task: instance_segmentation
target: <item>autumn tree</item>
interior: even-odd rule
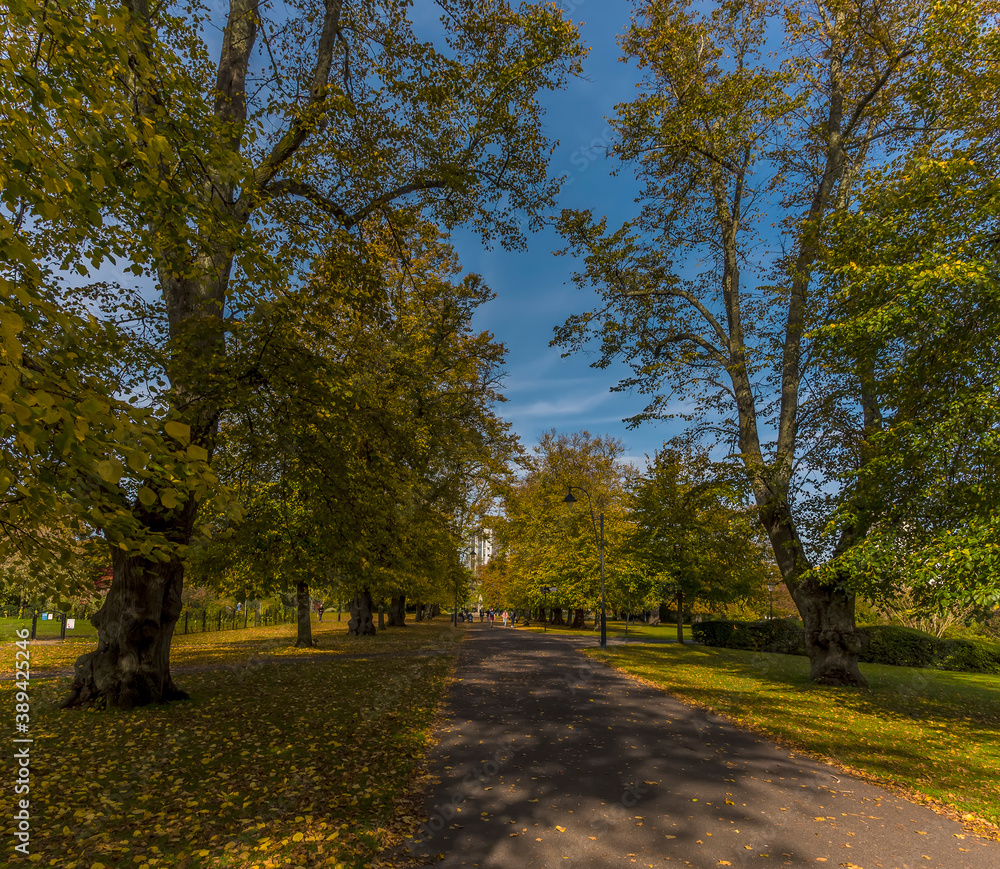
[[[626,525],[625,495],[632,468],[619,462],[624,450],[621,441],[584,432],[565,434],[552,431],[543,435],[530,456],[526,457],[524,475],[501,492],[502,518],[497,527],[497,544],[507,571],[503,578],[504,602],[527,608],[553,604],[556,621],[561,623],[563,603],[573,610],[572,626],[583,627],[585,611],[600,609],[599,531],[593,520],[601,513],[605,514],[606,584],[614,586],[619,576],[616,553],[620,553]],[[584,487],[590,494],[594,512],[593,518],[585,497],[573,507],[563,502],[571,486]],[[541,587],[556,586],[556,596],[542,594]]]
[[[308,578],[338,576],[338,586],[353,598],[350,633],[373,633],[372,606],[391,599],[390,623],[402,624],[406,596],[424,601],[448,601],[461,571],[457,566],[465,530],[481,507],[475,494],[504,467],[514,442],[493,410],[504,349],[487,334],[472,329],[472,314],[493,295],[476,276],[462,274],[456,258],[437,230],[408,213],[397,213],[328,251],[305,286],[257,309],[235,334],[229,353],[247,366],[246,393],[223,419],[217,469],[241,494],[245,514],[214,547],[214,563],[253,570],[279,585],[297,583],[300,613],[300,644],[309,645]]]
[[[445,226],[473,223],[484,237],[519,244],[518,212],[534,216],[551,203],[557,185],[545,175],[549,144],[542,132],[538,92],[558,88],[578,67],[581,52],[575,31],[552,5],[440,0],[441,21],[420,32],[411,6],[383,0],[311,0],[283,8],[279,19],[255,0],[232,0],[217,14],[191,4],[17,2],[3,21],[10,62],[3,66],[12,104],[26,122],[5,127],[3,251],[10,269],[4,276],[4,388],[22,412],[16,425],[24,430],[7,450],[8,484],[46,492],[60,482],[113,544],[114,580],[105,605],[95,617],[100,647],[79,660],[69,702],[128,706],[181,696],[169,674],[169,646],[180,607],[184,557],[196,531],[198,508],[216,485],[207,466],[234,375],[227,362],[227,318],[291,282],[337,232],[354,231],[402,199],[434,213]],[[88,338],[111,332],[117,286],[100,306],[95,270],[113,256],[156,284],[159,322],[147,370],[153,374],[141,412],[118,399],[117,366],[97,358],[90,379],[66,375]],[[77,270],[91,292],[86,314],[67,315],[68,281],[52,262]],[[37,430],[56,451],[63,477],[55,481],[34,465]],[[223,34],[214,61],[199,35],[214,28]],[[7,499],[11,526],[25,521],[16,495]],[[77,467],[87,468],[90,491],[73,490]],[[126,458],[102,467],[101,450]],[[73,409],[92,399],[79,426]],[[61,326],[65,341],[41,339]]]
[[[932,131],[892,164],[863,177],[856,209],[831,218],[822,274],[831,296],[828,320],[818,331],[817,350],[823,363],[856,389],[864,377],[880,422],[864,443],[867,460],[849,479],[834,522],[870,527],[866,539],[826,566],[850,574],[854,586],[891,609],[898,605],[929,615],[994,605],[1000,593],[1000,531],[994,506],[1000,501],[1000,380],[993,360],[1000,336],[1000,270],[997,235],[1000,224],[1000,139],[996,126],[1000,80],[1000,32],[996,13],[984,20],[962,2],[941,4],[926,43],[931,58],[913,96],[915,114],[936,119]]]
[[[823,372],[814,365],[806,330],[820,322],[827,304],[812,275],[822,252],[821,227],[829,216],[849,206],[857,177],[873,162],[904,146],[921,120],[909,111],[908,97],[919,76],[925,35],[933,30],[938,7],[920,0],[890,4],[853,0],[846,2],[722,2],[705,11],[685,0],[638,3],[634,23],[621,42],[625,52],[644,72],[640,96],[617,107],[615,155],[645,182],[639,215],[614,231],[587,213],[565,213],[561,225],[571,248],[586,259],[579,283],[595,285],[603,300],[595,311],[569,319],[556,338],[572,350],[596,335],[602,344],[602,365],[622,356],[636,372],[628,383],[652,397],[637,420],[671,414],[670,396],[684,395],[695,418],[724,435],[743,467],[783,578],[803,619],[813,681],[831,684],[864,684],[856,659],[863,643],[854,623],[855,594],[845,576],[817,573],[806,517],[810,483],[822,494],[825,484],[860,459],[855,445],[879,422],[864,382],[850,409],[828,402]],[[865,526],[844,526],[832,548],[844,552],[865,536]],[[832,437],[845,415],[853,420],[855,436]]]
[[[682,620],[684,607],[692,608],[700,602],[709,606],[726,604],[758,596],[769,574],[762,560],[762,535],[755,528],[746,504],[741,503],[738,481],[728,472],[711,461],[706,453],[666,446],[659,451],[635,487],[630,500],[631,531],[627,547],[647,578],[645,598],[650,603],[674,599],[677,615],[678,641],[683,642]]]

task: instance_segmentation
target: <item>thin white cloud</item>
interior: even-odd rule
[[[592,393],[586,397],[569,396],[560,399],[535,401],[523,408],[518,408],[511,403],[504,408],[504,416],[516,422],[523,419],[555,418],[562,418],[579,416],[608,401],[611,393]]]

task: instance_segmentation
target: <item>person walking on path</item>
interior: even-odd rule
[[[502,614],[503,626],[506,627],[507,625],[508,617],[508,613],[505,609]]]
[[[491,627],[494,625],[494,613],[492,609],[489,612],[489,623]]]
[[[440,869],[512,869],[575,869],[761,867],[839,866],[894,869],[998,869],[1000,844],[971,834],[955,821],[739,727],[573,652],[590,641],[507,631],[497,635],[470,634],[457,653],[456,676],[437,734],[439,740],[428,761],[439,783],[427,793],[423,817],[413,836],[377,865],[396,867],[433,864]]]

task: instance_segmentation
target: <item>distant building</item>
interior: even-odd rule
[[[487,528],[479,528],[473,535],[471,548],[469,554],[468,567],[474,572],[479,567],[489,563],[493,554],[493,533],[491,529]]]

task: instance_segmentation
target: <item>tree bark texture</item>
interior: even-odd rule
[[[778,567],[801,616],[804,626],[806,651],[810,660],[811,678],[819,684],[864,686],[868,683],[860,671],[858,656],[865,642],[855,623],[855,595],[840,584],[822,584],[808,575],[808,565],[802,553],[802,545],[795,532],[787,505],[765,512],[764,523],[771,539]]]
[[[423,621],[423,606],[422,602],[418,600],[416,606],[415,621],[419,623]]]
[[[571,626],[574,629],[581,629],[585,628],[585,612],[583,608],[575,608],[573,612],[573,620]]]
[[[561,626],[565,625],[562,613],[562,607],[553,607],[551,611],[552,613],[551,624]]]
[[[70,694],[62,702],[62,707],[91,706],[127,709],[153,703],[187,698],[187,694],[176,687],[170,675],[169,658],[172,635],[182,609],[183,565],[175,559],[165,563],[150,561],[140,555],[131,557],[117,550],[112,550],[113,580],[104,604],[90,620],[98,631],[98,648],[76,659]]]
[[[297,639],[294,647],[312,647],[314,643],[311,633],[311,598],[307,581],[298,581],[296,589],[297,629]]]
[[[406,611],[405,604],[405,594],[400,594],[391,598],[388,616],[387,625],[391,627],[405,627],[405,622]]]
[[[372,614],[373,601],[369,590],[365,588],[356,594],[351,605],[351,616],[348,626],[348,633],[357,636],[374,636],[376,632]]]
[[[810,661],[810,679],[819,684],[865,686],[867,681],[860,671],[858,657],[864,646],[866,637],[855,626],[855,594],[843,586],[822,585],[811,579],[798,582],[792,594],[803,620],[806,648]]]

